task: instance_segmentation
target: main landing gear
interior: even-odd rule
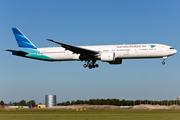
[[[165,65],[165,59],[167,59],[167,55],[166,57],[163,57],[163,61],[162,64]]]
[[[84,68],[89,67],[89,69],[96,68],[94,67],[99,67],[99,65],[94,63],[97,61],[93,60],[92,62],[88,61],[86,65],[85,63],[83,66]]]

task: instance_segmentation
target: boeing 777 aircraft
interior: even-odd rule
[[[86,64],[83,65],[83,67],[87,67],[91,69],[100,66],[95,61],[100,60],[104,62],[108,62],[110,64],[122,64],[122,59],[130,59],[151,58],[163,58],[163,60],[162,64],[164,65],[165,63],[165,59],[169,56],[176,54],[178,52],[172,47],[167,45],[159,44],[133,44],[113,45],[109,45],[89,46],[75,46],[55,41],[51,39],[47,39],[47,40],[55,43],[61,45],[61,47],[39,48],[36,47],[21,31],[17,28],[12,28],[12,29],[20,50],[13,50],[7,49],[4,51],[11,51],[13,55],[30,58],[39,60],[50,61],[85,61]]]

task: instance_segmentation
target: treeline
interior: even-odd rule
[[[167,105],[167,106],[175,104],[178,105],[180,105],[180,101],[178,100],[164,100],[160,101],[146,100],[128,100],[122,99],[124,100],[114,99],[90,99],[88,100],[80,100],[74,101],[74,100],[70,102],[70,101],[59,103],[56,104],[59,106],[76,105],[82,104],[95,105],[107,105],[124,106],[131,106],[143,104],[160,105]],[[24,100],[19,101],[21,102],[10,102],[9,104],[5,104],[4,101],[1,100],[0,103],[0,105],[18,106],[36,106],[36,102],[33,100],[31,100],[27,102]]]
[[[180,101],[178,100],[164,100],[160,101],[146,100],[134,100],[136,101],[131,100],[127,100],[123,99],[124,100],[114,99],[91,99],[87,100],[83,100],[71,101],[71,102],[69,101],[56,104],[59,106],[75,105],[81,104],[96,105],[108,105],[123,106],[131,106],[143,104],[159,105],[167,105],[167,106],[175,104],[180,105]]]
[[[31,100],[27,102],[24,100],[19,101],[21,102],[10,102],[7,104],[3,103],[5,102],[1,100],[0,105],[4,105],[13,106],[36,106],[36,104],[34,100]]]

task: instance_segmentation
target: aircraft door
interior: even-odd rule
[[[163,51],[163,47],[165,46],[159,46],[159,52],[162,52]]]
[[[135,49],[135,53],[138,53],[138,49]]]
[[[134,56],[138,57],[139,55],[139,49],[135,48],[134,51]]]

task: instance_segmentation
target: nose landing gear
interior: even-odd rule
[[[162,58],[164,59],[163,60],[162,64],[165,65],[165,59],[167,59],[167,56],[166,56]]]

